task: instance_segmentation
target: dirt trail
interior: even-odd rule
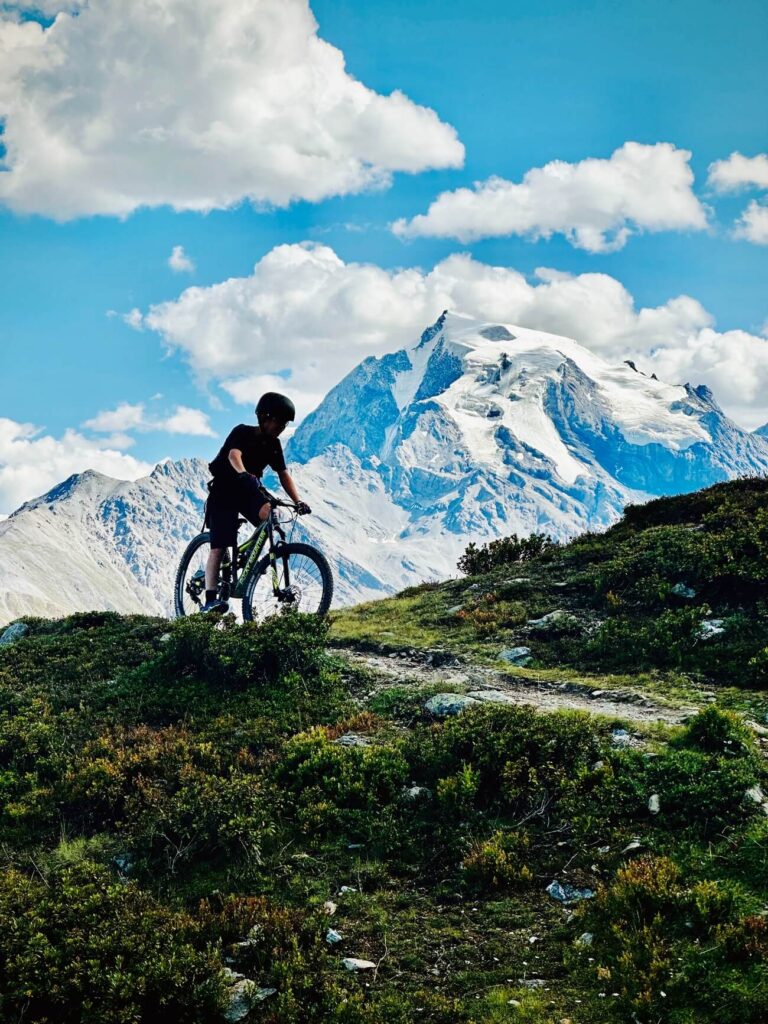
[[[629,690],[602,690],[575,682],[543,682],[533,678],[513,677],[493,669],[475,665],[447,665],[436,667],[408,656],[391,656],[336,648],[334,652],[385,677],[388,686],[393,683],[444,684],[448,690],[457,686],[477,700],[496,703],[529,704],[544,710],[574,709],[646,723],[659,722],[678,724],[696,711],[695,707],[672,706]]]

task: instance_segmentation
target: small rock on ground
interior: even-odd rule
[[[225,966],[223,972],[229,986],[228,991],[229,1004],[224,1012],[223,1017],[227,1024],[235,1024],[247,1017],[254,1004],[263,1001],[277,992],[276,988],[259,988],[255,983]]]
[[[708,640],[725,632],[724,623],[723,619],[712,618],[703,620],[700,624],[699,629],[699,637],[703,640]]]
[[[413,801],[421,799],[425,799],[431,797],[431,790],[426,787],[414,784],[409,787],[404,787],[403,794],[407,799]]]
[[[367,960],[356,958],[344,958],[343,964],[346,969],[353,972],[361,970],[374,969],[376,968],[376,963]]]
[[[370,745],[370,738],[354,733],[346,733],[333,740],[335,744],[345,747],[361,747]]]
[[[567,883],[564,884],[554,879],[546,888],[546,892],[554,899],[565,904],[568,904],[592,898],[595,896],[595,892],[588,888],[577,888]]]

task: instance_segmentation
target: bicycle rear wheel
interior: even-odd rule
[[[270,568],[268,555],[261,559],[254,569],[246,583],[242,604],[243,619],[247,621],[260,621],[270,616],[295,611],[324,616],[330,608],[333,594],[333,577],[329,563],[322,553],[309,545],[301,543],[279,544],[275,550],[275,564],[277,579],[275,587]]]
[[[210,548],[210,533],[205,531],[192,539],[183,554],[178,567],[174,587],[174,608],[177,617],[186,616],[199,612],[205,601],[205,570]],[[220,573],[219,593],[222,597],[222,584],[226,582],[226,575],[231,562],[230,549],[226,549]],[[230,600],[230,607],[237,617],[237,610]]]

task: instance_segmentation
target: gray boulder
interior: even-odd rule
[[[498,655],[499,659],[517,667],[525,667],[533,660],[530,647],[521,646],[502,650]]]
[[[29,632],[29,628],[27,624],[22,622],[17,622],[7,627],[0,637],[0,646],[10,645],[21,639]]]
[[[554,632],[560,629],[576,624],[578,621],[574,615],[562,609],[557,609],[537,619],[528,620],[528,626],[531,631],[535,633],[541,633]]]
[[[451,693],[443,693],[432,696],[425,704],[426,710],[437,717],[446,717],[458,714],[465,710],[471,705],[475,705],[479,702],[473,698],[463,694]]]

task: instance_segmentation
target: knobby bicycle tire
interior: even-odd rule
[[[322,596],[318,607],[314,614],[323,616],[329,611],[333,595],[333,578],[330,566],[324,555],[317,549],[307,544],[298,543],[278,544],[275,549],[276,560],[293,555],[302,555],[310,560],[318,567],[322,581]],[[247,621],[253,621],[252,601],[255,588],[261,578],[269,567],[269,556],[267,553],[257,564],[252,571],[245,585],[242,607],[243,619]]]
[[[174,607],[176,616],[179,617],[185,616],[182,600],[182,589],[184,582],[187,568],[192,557],[199,548],[205,544],[210,544],[210,532],[205,532],[198,535],[191,540],[181,557],[177,570],[174,585]]]

